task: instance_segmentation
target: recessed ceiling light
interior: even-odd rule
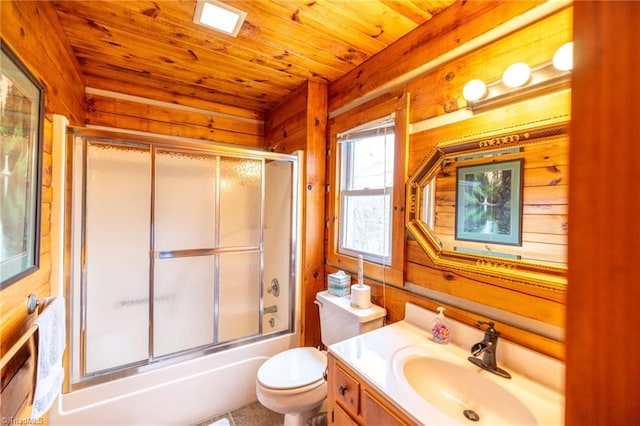
[[[194,17],[194,22],[201,25],[205,26],[232,36],[236,37],[246,17],[247,13],[218,1],[214,0],[198,0],[196,6]]]

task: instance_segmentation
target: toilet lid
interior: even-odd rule
[[[323,375],[327,365],[326,355],[315,348],[307,347],[301,347],[288,350],[275,355],[266,361],[258,370],[257,379],[263,386],[275,389],[288,389],[302,387],[323,379]]]

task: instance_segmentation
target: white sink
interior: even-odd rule
[[[550,374],[561,374],[559,363],[507,341],[502,340],[497,364],[511,374],[511,379],[500,377],[469,362],[470,347],[483,338],[483,331],[450,321],[456,328],[453,334],[459,339],[444,345],[433,342],[428,326],[436,315],[408,303],[404,320],[329,346],[329,351],[340,360],[352,368],[392,402],[398,408],[420,425],[457,426],[507,426],[522,425],[555,426],[564,424],[564,398]]]
[[[440,354],[432,355],[439,350],[433,350],[407,356],[395,361],[400,363],[403,376],[414,391],[434,407],[444,412],[451,417],[470,424],[503,425],[533,425],[537,424],[535,417],[523,402],[518,399],[513,393],[496,383],[489,377],[490,373],[476,367],[469,362],[468,365],[459,365],[448,360],[442,359]],[[503,378],[498,378],[502,380],[510,380]]]
[[[432,407],[445,414],[457,423],[471,425],[509,426],[516,425],[540,425],[537,416],[528,408],[535,405],[536,385],[524,378],[516,376],[512,379],[504,378],[482,369],[468,361],[468,353],[461,348],[450,345],[445,346],[429,342],[399,349],[391,358],[393,373],[400,382],[404,382],[410,389]]]

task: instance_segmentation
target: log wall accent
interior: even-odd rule
[[[67,117],[72,125],[80,125],[84,123],[84,79],[65,39],[61,37],[62,31],[56,15],[49,2],[3,1],[0,7],[0,28],[2,43],[6,43],[18,56],[27,67],[45,86],[45,110],[46,114],[43,133],[42,204],[40,238],[40,264],[38,270],[0,292],[0,354],[4,354],[28,328],[35,317],[27,313],[27,298],[30,293],[34,293],[41,298],[49,296],[51,292],[50,284],[51,262],[51,203],[54,197],[58,197],[60,188],[53,188],[51,184],[52,174],[52,114],[61,114]]]
[[[569,288],[567,299],[567,326],[566,425],[623,425],[640,424],[640,399],[637,394],[640,371],[640,286],[640,261],[638,214],[640,204],[638,124],[637,96],[640,92],[640,64],[637,53],[637,42],[640,38],[640,2],[575,2],[575,45],[580,46],[575,52],[573,89],[571,139],[576,142],[570,148],[572,189],[570,193]]]
[[[271,151],[293,153],[298,150],[304,150],[304,162],[302,180],[302,227],[301,231],[302,239],[299,243],[302,249],[301,270],[302,345],[316,347],[321,346],[319,312],[314,302],[316,293],[325,289],[324,241],[325,233],[324,219],[325,197],[326,142],[327,110],[327,84],[310,81],[299,88],[288,100],[267,115],[265,143]]]

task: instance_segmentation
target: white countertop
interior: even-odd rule
[[[447,345],[441,345],[432,341],[431,333],[427,331],[435,314],[427,310],[408,303],[405,320],[369,332],[329,346],[329,352],[357,372],[417,423],[432,425],[466,425],[480,426],[488,423],[481,420],[477,422],[468,420],[460,414],[459,418],[453,418],[431,405],[411,388],[398,365],[393,362],[394,357],[411,352],[430,351],[446,357],[447,361],[452,362],[466,369],[476,370],[523,402],[535,418],[530,424],[548,426],[564,424],[564,397],[561,390],[555,389],[564,378],[564,367],[561,362],[536,353],[501,340],[498,346],[498,365],[511,373],[512,379],[506,379],[476,367],[467,360],[471,344],[482,340],[482,331],[448,319],[452,332],[452,342]],[[519,365],[517,357],[525,358],[528,371],[523,374],[509,367]],[[526,376],[537,378],[537,372],[542,380],[533,381]],[[562,375],[554,380],[549,374]],[[503,343],[506,347],[502,354],[500,347]],[[514,358],[510,364],[509,357]],[[428,382],[429,377],[423,379]]]

